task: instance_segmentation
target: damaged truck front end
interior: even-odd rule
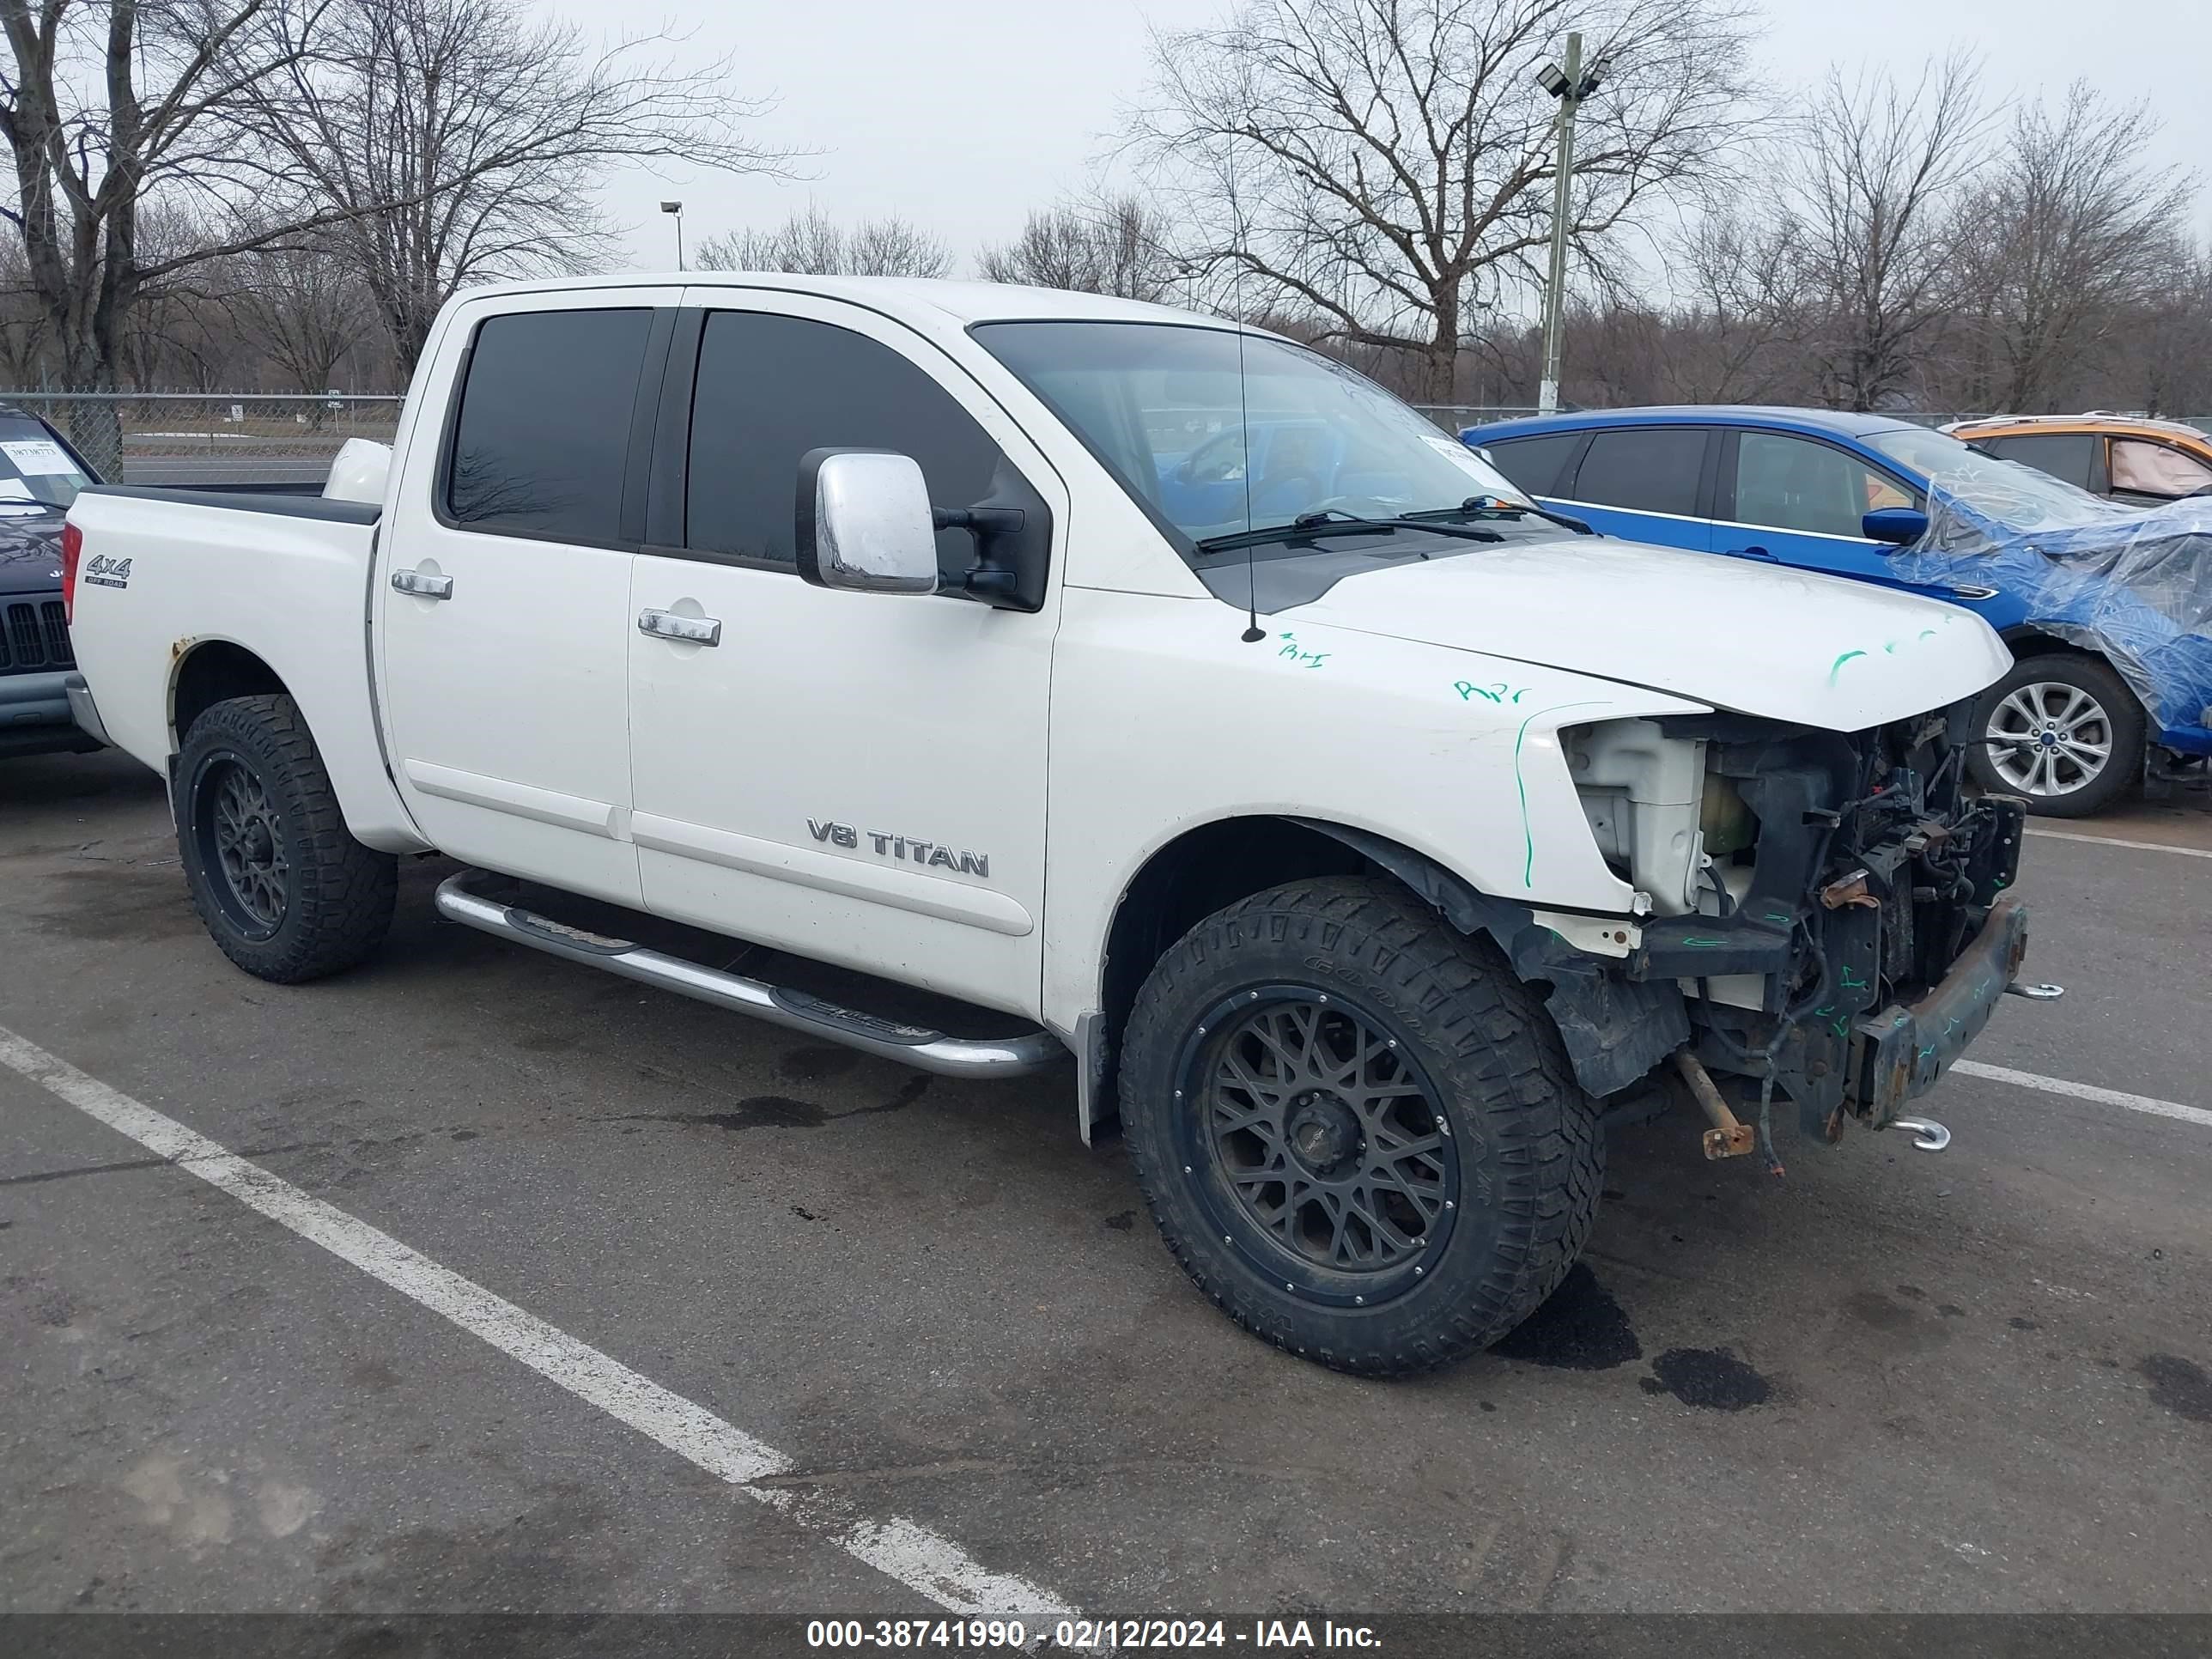
[[[1725,712],[1624,720],[1563,728],[1559,744],[1601,853],[1634,890],[1638,913],[1631,921],[1505,904],[1366,837],[1332,830],[1419,889],[1463,931],[1490,934],[1522,979],[1540,983],[1583,1088],[1609,1104],[1648,1100],[1650,1083],[1686,1090],[1712,1122],[1704,1141],[1711,1158],[1761,1151],[1778,1170],[1771,1128],[1778,1107],[1807,1135],[1836,1142],[1847,1116],[1871,1128],[1914,1127],[1923,1147],[1938,1149],[1948,1133],[1905,1112],[1962,1054],[2007,990],[2055,997],[2057,988],[2015,985],[2027,946],[2027,908],[2011,893],[2021,852],[2025,803],[2007,796],[1968,797],[1963,784],[1972,701],[1851,733]]]
[[[1683,993],[1693,1035],[1692,1054],[1705,1070],[1742,1079],[1763,1129],[1777,1096],[1795,1104],[1802,1131],[1833,1142],[1848,1115],[1875,1128],[1887,1127],[1959,1058],[2014,981],[2026,953],[2027,909],[2011,892],[2020,855],[2025,804],[2007,796],[1968,799],[1962,786],[1971,703],[1847,734],[1721,714],[1656,722],[1668,737],[1705,744],[1703,890],[1692,911],[1648,920],[1623,971],[1632,981],[1672,984]]]

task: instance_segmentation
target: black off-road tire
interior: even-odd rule
[[[327,976],[358,963],[376,949],[389,931],[397,892],[396,858],[366,847],[351,836],[318,750],[294,700],[285,695],[256,695],[216,702],[199,715],[184,738],[175,781],[176,820],[181,860],[196,910],[219,948],[240,969],[262,979],[288,985]],[[233,805],[246,799],[269,854],[241,878],[227,871],[214,821],[222,816],[222,794],[228,787]]]
[[[2096,658],[2074,652],[2048,652],[2023,659],[1977,701],[1967,764],[1972,777],[1984,790],[2022,798],[2031,814],[2063,818],[2090,817],[2118,803],[2142,786],[2148,719],[2141,700],[2111,666]],[[2060,794],[2037,793],[2018,777],[2005,776],[1987,741],[2002,705],[2016,693],[2031,701],[2039,698],[2039,687],[2063,687],[2085,693],[2100,712],[2110,752],[2098,775]]]
[[[1551,1018],[1488,940],[1462,937],[1431,908],[1386,879],[1331,878],[1291,884],[1237,902],[1206,919],[1164,955],[1139,993],[1120,1063],[1120,1113],[1138,1182],[1155,1221],[1180,1263],[1215,1304],[1256,1336],[1341,1370],[1387,1376],[1433,1368],[1503,1338],[1555,1290],[1580,1253],[1599,1207],[1606,1149],[1595,1106],[1578,1085]],[[1453,1152],[1457,1204],[1420,1236],[1429,1253],[1414,1279],[1403,1266],[1356,1302],[1359,1276],[1300,1267],[1237,1197],[1210,1135],[1223,1050],[1206,1046],[1239,1042],[1238,1010],[1276,997],[1291,1009],[1299,987],[1397,1046],[1403,1077],[1421,1082],[1424,1109],[1439,1109]]]

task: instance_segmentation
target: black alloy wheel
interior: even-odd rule
[[[1459,1157],[1435,1088],[1400,1041],[1375,1015],[1313,986],[1273,985],[1239,994],[1218,1005],[1187,1044],[1182,1073],[1194,1158],[1202,1158],[1216,1179],[1204,1186],[1255,1269],[1281,1277],[1285,1291],[1325,1305],[1375,1305],[1413,1287],[1447,1243],[1459,1196]]]
[[[271,938],[282,926],[289,907],[289,882],[290,871],[283,821],[257,773],[235,751],[216,750],[204,757],[191,783],[191,831],[198,840],[203,866],[216,878],[209,884],[225,916],[246,939],[258,941]]]

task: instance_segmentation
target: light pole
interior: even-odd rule
[[[1582,34],[1572,31],[1567,36],[1565,70],[1548,63],[1536,75],[1540,85],[1559,100],[1553,218],[1544,311],[1543,366],[1540,389],[1539,412],[1548,414],[1557,412],[1562,349],[1563,317],[1575,122],[1580,103],[1597,88],[1607,66],[1601,58],[1585,74],[1581,67]]]
[[[678,201],[663,201],[659,204],[662,213],[675,216],[677,267],[679,273],[685,269],[683,245],[682,225],[683,202]]]

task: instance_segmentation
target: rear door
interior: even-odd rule
[[[460,313],[437,346],[450,407],[419,416],[386,531],[374,600],[381,706],[395,779],[417,823],[441,849],[471,863],[633,906],[640,902],[636,854],[631,842],[628,692],[631,563],[642,526],[644,477],[662,363],[680,289],[606,289],[503,297]]]
[[[1713,550],[1710,523],[1711,460],[1716,428],[1695,425],[1626,425],[1596,427],[1571,470],[1562,474],[1556,501],[1564,511],[1583,519],[1604,533],[1648,543],[1699,551]]]
[[[1839,446],[1803,434],[1754,428],[1730,428],[1721,448],[1713,547],[1718,552],[1894,585],[1888,568],[1888,548],[1863,536],[1861,520],[1873,508],[1921,507],[1923,499],[1906,482]]]

